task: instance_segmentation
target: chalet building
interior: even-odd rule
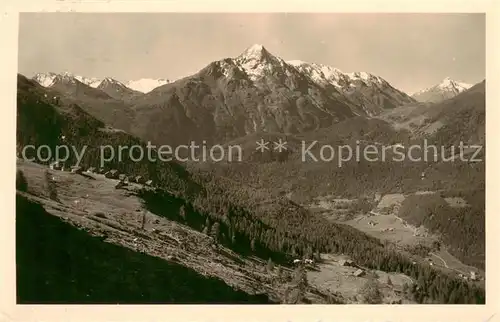
[[[352,261],[347,259],[348,260],[343,260],[345,259],[341,260],[338,262],[340,266],[355,266],[353,262]]]
[[[153,181],[151,180],[149,180],[145,182],[145,185],[150,186],[150,187],[153,186]]]
[[[72,166],[71,169],[71,173],[80,174],[84,173],[83,172],[83,168],[79,166]]]
[[[354,276],[359,277],[360,277],[365,275],[365,271],[361,269],[356,270],[353,274]]]
[[[95,173],[96,172],[96,168],[94,167],[89,167],[86,171],[86,172],[91,173]]]
[[[140,176],[136,176],[134,180],[137,183],[144,184],[146,182],[145,178],[139,175]]]
[[[57,161],[55,162],[54,162],[49,165],[50,169],[55,170],[61,170],[63,168],[63,164]]]
[[[125,181],[127,178],[128,177],[124,174],[120,174],[119,173],[118,178],[120,181]]]
[[[118,170],[114,169],[109,171],[108,171],[104,174],[106,178],[114,179],[118,179],[119,174]]]
[[[100,167],[102,168],[98,168],[100,169],[96,172],[99,174],[105,174],[105,172],[106,172],[104,168]]]
[[[119,189],[123,187],[128,186],[128,184],[126,182],[120,181],[115,185],[115,189]]]

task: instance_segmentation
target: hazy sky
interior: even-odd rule
[[[288,14],[279,13],[259,14],[113,13],[25,13],[20,15],[19,62],[19,72],[30,77],[37,72],[56,72],[69,71],[79,75],[94,77],[110,76],[122,81],[144,78],[159,78],[176,79],[196,72],[212,61],[237,56],[253,43],[262,44],[273,54],[287,60],[296,59],[333,66],[345,72],[366,71],[383,77],[394,86],[410,93],[437,83],[446,77],[469,83],[477,83],[485,78],[485,16],[481,14]]]

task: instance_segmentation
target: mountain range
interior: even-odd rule
[[[473,86],[473,84],[468,84],[463,82],[455,81],[448,77],[446,77],[443,81],[438,84],[428,88],[418,91],[411,96],[416,100],[420,102],[440,102],[453,97],[467,90]]]
[[[238,66],[236,69],[247,77],[249,81],[255,82],[267,78],[274,73],[281,70],[286,75],[292,74],[297,70],[312,83],[323,90],[328,91],[330,95],[347,103],[356,115],[366,115],[373,116],[379,114],[386,109],[399,106],[417,101],[422,102],[435,102],[452,97],[473,86],[462,82],[455,81],[447,77],[441,83],[414,93],[411,97],[395,88],[385,80],[379,76],[364,72],[345,73],[336,68],[320,64],[306,62],[299,60],[286,61],[271,54],[263,45],[255,44],[246,49],[244,53],[235,58],[217,61],[221,67],[220,71],[225,78],[230,78],[234,76],[234,66]],[[52,87],[60,77],[72,78],[92,88],[98,88],[103,82],[115,84],[111,90],[103,90],[109,95],[116,98],[135,96],[139,93],[149,93],[155,89],[174,82],[166,79],[153,79],[145,78],[128,81],[123,83],[110,77],[103,78],[87,77],[66,72],[59,74],[51,72],[37,74],[32,78],[44,87]],[[317,101],[312,100],[312,103],[318,105]],[[102,87],[106,88],[110,85],[103,85]],[[291,71],[292,66],[295,70]]]
[[[167,141],[173,144],[204,138],[209,142],[224,141],[257,132],[299,133],[329,126],[344,119],[359,115],[373,116],[392,108],[416,101],[380,77],[365,72],[345,73],[328,66],[298,61],[286,61],[272,54],[263,45],[253,45],[236,57],[218,60],[211,63],[197,73],[172,82],[165,80],[141,80],[125,84],[111,78],[100,80],[66,73],[60,74],[37,74],[33,79],[43,86],[73,96],[78,96],[84,105],[95,106],[95,100],[117,100],[125,102],[126,115],[135,114],[134,120],[117,118],[112,120],[109,116],[100,116],[98,111],[87,110],[105,122],[109,122],[114,126],[134,131],[140,137],[160,143]],[[151,131],[156,125],[167,121],[171,126],[162,130]],[[93,104],[84,104],[89,99]]]
[[[74,78],[80,82],[93,88],[98,88],[104,81],[117,83],[124,87],[126,87],[131,90],[143,93],[147,93],[155,88],[166,84],[170,82],[169,80],[165,79],[159,79],[143,78],[136,80],[132,80],[125,83],[125,84],[117,80],[110,77],[106,77],[102,79],[93,77],[91,78],[83,76],[73,74],[69,72],[64,72],[59,74],[52,72],[46,73],[37,73],[32,79],[36,81],[41,85],[45,87],[51,87],[56,81],[60,77],[65,76]]]

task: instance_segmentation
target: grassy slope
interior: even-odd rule
[[[28,200],[21,196],[17,196],[16,233],[17,293],[17,300],[19,304],[40,303],[97,303],[102,304],[179,303],[252,303],[257,304],[269,303],[267,297],[249,295],[243,292],[234,290],[223,282],[212,278],[207,278],[186,267],[101,241],[47,213],[41,206]]]

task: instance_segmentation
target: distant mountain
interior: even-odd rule
[[[412,97],[420,102],[438,102],[454,97],[459,94],[473,86],[467,83],[459,82],[447,77],[440,83],[436,85],[422,90],[413,94]]]
[[[42,86],[45,87],[49,87],[53,84],[55,79],[58,75],[58,74],[51,72],[47,73],[38,73],[33,77],[33,81],[34,80]]]
[[[102,80],[97,88],[104,92],[110,96],[116,99],[122,99],[127,100],[139,95],[142,95],[142,93],[138,91],[129,88],[122,83],[112,78],[107,77]]]
[[[460,141],[484,145],[485,139],[485,80],[451,98],[437,102],[429,103],[419,103],[395,109],[382,114],[378,117],[393,124],[394,128],[410,130],[417,136],[434,137],[437,142],[441,145],[459,144]]]
[[[64,76],[74,78],[80,82],[93,88],[97,88],[105,81],[104,85],[109,86],[109,83],[114,83],[124,90],[130,93],[129,89],[135,92],[147,93],[156,88],[172,82],[166,79],[157,79],[143,78],[126,82],[125,84],[117,80],[110,77],[105,77],[104,79],[92,77],[87,77],[79,75],[75,75],[69,72],[59,73],[50,72],[46,73],[38,73],[32,78],[43,87],[49,87],[53,85],[55,79],[59,76]]]
[[[394,108],[406,104],[415,102],[414,100],[405,93],[394,88],[385,80],[378,76],[365,72],[344,73],[338,69],[328,66],[319,64],[309,63],[298,60],[294,60],[286,62],[294,66],[320,86],[326,89],[330,89],[334,92],[331,88],[332,87],[342,95],[346,100],[359,107],[357,112],[362,115],[375,115],[384,110]]]
[[[156,88],[164,85],[170,83],[170,81],[166,79],[157,79],[143,78],[141,79],[135,80],[127,82],[126,85],[130,89],[144,93],[147,93]]]
[[[81,82],[91,87],[96,88],[101,84],[102,80],[103,79],[93,78],[89,78],[77,75],[77,76],[74,77]]]
[[[67,72],[60,74],[50,72],[48,73],[38,73],[32,78],[37,82],[44,87],[49,87],[53,85],[56,78],[61,77],[67,77],[74,78],[80,82],[96,89],[103,80],[96,78],[90,78],[82,76],[77,75]]]
[[[94,89],[95,84],[91,82],[92,79],[67,73],[58,74],[54,73],[41,73],[36,75],[32,79],[50,92],[52,97],[57,97],[61,104],[68,104],[73,103],[78,105],[93,116],[111,126],[127,131],[129,130],[133,119],[133,112],[124,100],[130,99],[133,95],[142,94],[126,88],[122,88],[121,83],[108,79],[101,81],[98,86]],[[83,82],[88,82],[91,86]]]
[[[48,77],[44,79],[44,84],[41,84],[42,86],[47,87],[51,89],[74,98],[90,97],[100,99],[107,99],[111,98],[108,94],[96,88],[90,86],[80,81],[77,77],[72,74],[68,73],[62,74],[52,74],[50,78]],[[49,83],[49,79],[52,82],[47,86],[43,85]],[[35,76],[34,81],[38,80]]]
[[[369,115],[415,101],[407,95],[395,89],[380,77],[365,73],[343,74],[339,72],[338,77],[323,74],[319,78],[312,70],[315,65],[299,64],[295,61],[287,62],[271,53],[263,45],[252,45],[238,56],[213,62],[195,74],[156,88],[136,101],[134,109],[137,113],[134,131],[143,138],[158,142],[175,142],[205,139],[209,141],[223,142],[255,132],[299,133],[330,126],[342,120],[358,115]],[[339,86],[334,86],[336,78]]]

